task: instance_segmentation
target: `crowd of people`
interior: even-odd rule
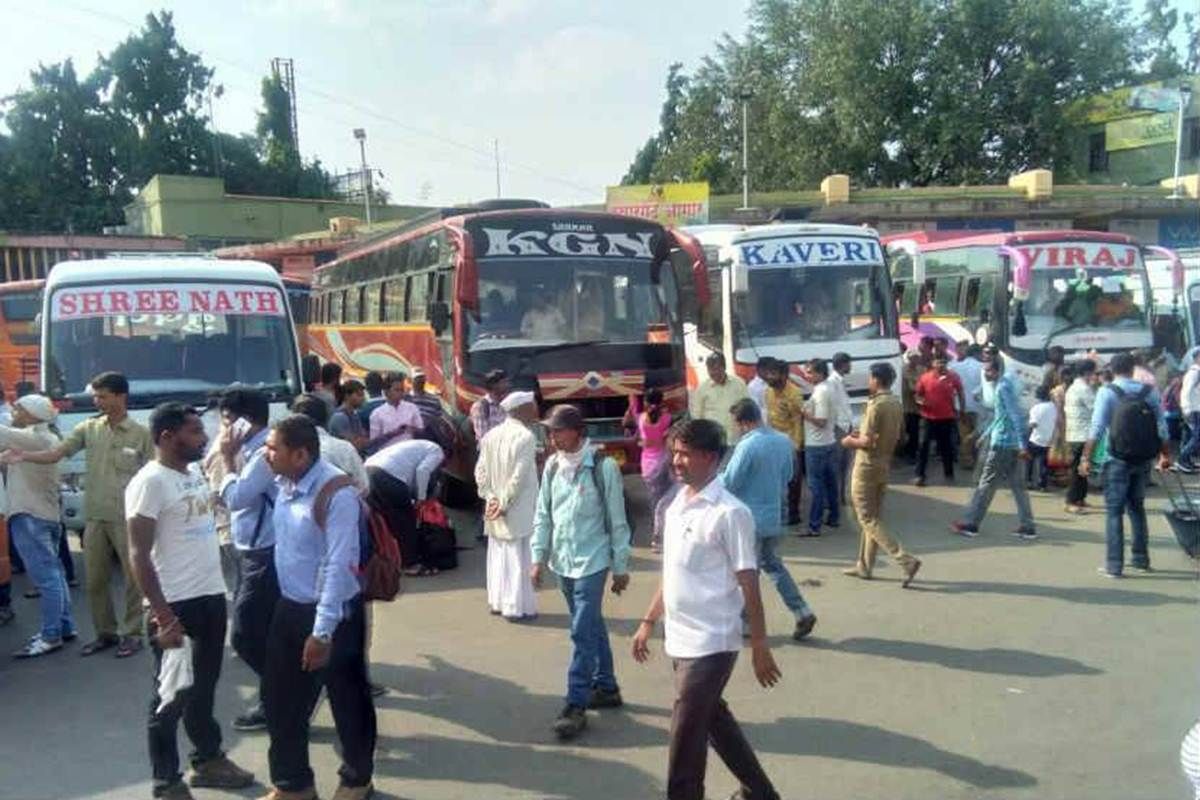
[[[148,746],[155,797],[187,799],[176,739],[180,720],[192,742],[190,785],[238,789],[255,779],[225,756],[213,707],[228,625],[233,652],[258,676],[258,697],[232,724],[241,731],[266,730],[272,800],[307,800],[315,796],[307,728],[322,689],[326,692],[341,743],[338,800],[360,800],[371,794],[376,727],[369,667],[369,605],[362,585],[369,544],[363,521],[375,514],[398,544],[399,562],[410,577],[434,575],[441,564],[423,522],[436,517],[438,473],[455,445],[455,429],[421,373],[344,379],[337,364],[326,364],[318,384],[292,402],[291,414],[271,425],[268,399],[258,391],[233,387],[219,399],[220,431],[210,443],[197,410],[174,402],[156,407],[147,428],[128,417],[128,381],[118,373],[102,373],[90,383],[99,414],[59,437],[54,403],[35,392],[18,397],[0,434],[8,490],[7,529],[40,598],[41,627],[16,656],[46,657],[77,637],[59,517],[58,461],[84,450],[88,464],[83,543],[86,591],[95,636],[78,651],[127,658],[150,642],[156,679],[148,716]],[[818,618],[778,553],[782,535],[813,537],[841,527],[843,503],[852,508],[860,530],[857,557],[844,574],[869,581],[880,548],[899,565],[907,588],[923,565],[886,526],[882,511],[895,455],[912,458],[921,487],[934,443],[950,483],[957,467],[975,470],[974,491],[953,532],[976,537],[999,486],[1015,494],[1021,539],[1038,538],[1027,490],[1047,490],[1056,469],[1067,475],[1066,511],[1085,514],[1093,464],[1104,464],[1107,549],[1101,573],[1120,578],[1125,570],[1123,517],[1132,518],[1132,570],[1150,570],[1144,500],[1153,460],[1170,461],[1169,405],[1131,354],[1115,354],[1103,373],[1090,358],[1068,364],[1052,351],[1032,410],[1022,412],[1019,381],[996,351],[960,343],[953,361],[946,340],[927,339],[905,357],[902,376],[884,361],[867,367],[869,400],[856,418],[843,380],[855,367],[846,353],[800,366],[806,397],[784,362],[764,357],[749,385],[730,372],[719,353],[706,361],[707,376],[691,394],[687,419],[676,418],[655,389],[633,404],[627,423],[642,444],[641,470],[653,508],[650,544],[662,554],[662,579],[633,639],[633,658],[645,662],[659,620],[675,671],[675,702],[670,733],[668,797],[701,798],[710,741],[751,798],[778,796],[721,696],[746,638],[757,681],[769,688],[782,677],[768,646],[758,575],[766,574],[794,619],[793,639],[809,637]],[[553,572],[568,610],[570,646],[563,706],[550,728],[564,742],[585,733],[590,711],[623,705],[603,608],[605,593],[627,591],[632,538],[620,467],[589,439],[585,415],[569,403],[553,406],[543,418],[534,392],[513,390],[503,372],[494,371],[468,414],[477,447],[474,476],[482,508],[478,532],[487,545],[486,602],[491,613],[518,624],[538,615],[536,588]],[[1173,393],[1190,430],[1177,467],[1189,472],[1200,444],[1200,348]],[[114,562],[124,572],[124,605],[115,613],[109,592]],[[224,558],[233,565],[232,610],[227,610]],[[13,617],[5,594],[0,594],[1,625]],[[811,495],[806,519],[800,516],[805,482]]]

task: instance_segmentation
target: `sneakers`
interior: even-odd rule
[[[1087,509],[1083,505],[1065,504],[1063,509],[1065,513],[1076,515],[1083,515],[1087,513]]]
[[[236,730],[242,732],[252,732],[266,730],[267,726],[267,721],[263,710],[260,704],[235,718],[231,726]]]
[[[905,569],[905,577],[901,583],[901,588],[907,588],[912,582],[923,563],[918,559],[914,558]]]
[[[288,791],[272,787],[268,794],[261,796],[258,800],[317,800],[318,796],[315,787],[304,790],[296,791]]]
[[[1142,566],[1132,565],[1128,568],[1135,572],[1142,574],[1149,574],[1153,572],[1153,568],[1149,565]]]
[[[584,731],[587,725],[586,713],[583,708],[567,704],[554,722],[552,728],[557,737],[563,741],[569,740],[574,738]]]
[[[189,781],[192,787],[199,787],[229,789],[239,789],[247,787],[254,783],[254,777],[252,773],[237,766],[227,757],[222,755],[195,766]]]
[[[180,781],[166,787],[156,796],[156,800],[195,800],[187,785]]]
[[[13,658],[24,659],[33,658],[45,655],[59,650],[63,647],[63,643],[61,639],[55,640],[45,640],[39,633],[31,638],[27,644],[19,650],[13,653]]]
[[[618,688],[610,690],[598,687],[594,687],[591,692],[588,705],[588,709],[617,708],[623,706],[623,699]]]
[[[1111,572],[1105,567],[1097,567],[1097,573],[1106,577],[1113,579],[1118,579],[1122,578],[1122,574],[1118,572],[1117,573]]]
[[[797,620],[792,638],[797,641],[801,641],[809,635],[815,627],[817,622],[817,618],[814,614],[810,614]]]
[[[1179,461],[1171,466],[1171,470],[1174,471],[1185,474],[1193,474],[1197,472],[1197,467],[1193,464]]]
[[[1022,528],[1019,528],[1013,531],[1014,536],[1023,540],[1037,540],[1039,537],[1035,530]]]
[[[912,482],[913,485],[917,487],[924,487],[928,484],[924,477],[916,477]]]
[[[953,533],[969,538],[975,538],[978,534],[978,530],[958,521],[956,521],[951,523],[950,528]]]
[[[0,627],[4,626],[12,622],[15,618],[15,613],[10,606],[0,606]]]
[[[366,800],[373,795],[374,789],[373,784],[369,783],[364,786],[356,786],[339,785],[331,800]]]

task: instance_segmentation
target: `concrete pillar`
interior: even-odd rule
[[[1053,194],[1053,172],[1045,169],[1034,169],[1010,177],[1008,183],[1009,188],[1019,189],[1024,193],[1027,200],[1043,200],[1050,199]]]

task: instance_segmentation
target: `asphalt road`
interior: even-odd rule
[[[725,695],[784,798],[1033,798],[1159,800],[1190,797],[1178,765],[1178,743],[1200,713],[1200,632],[1196,567],[1177,547],[1161,514],[1151,513],[1153,574],[1114,581],[1095,574],[1103,556],[1102,514],[1075,520],[1061,512],[1061,495],[1034,497],[1043,539],[1026,543],[1009,535],[1016,522],[1011,498],[1003,491],[975,541],[951,536],[945,527],[968,498],[966,486],[916,489],[902,482],[887,500],[886,520],[926,565],[911,591],[898,588],[899,571],[884,561],[869,584],[839,574],[856,550],[857,529],[851,520],[819,540],[788,540],[782,553],[820,619],[811,641],[792,643],[789,616],[771,587],[764,586],[769,626],[784,680],[773,691],[760,689],[742,658]],[[382,798],[661,798],[671,700],[670,663],[660,654],[641,667],[628,655],[629,639],[656,583],[657,557],[638,547],[630,592],[606,604],[626,708],[592,714],[586,735],[571,747],[556,744],[548,726],[561,706],[569,648],[563,599],[550,587],[540,593],[541,615],[534,624],[513,625],[488,615],[484,602],[482,550],[466,551],[455,573],[408,581],[399,601],[376,609],[373,678],[391,688],[378,702],[377,787]],[[144,730],[151,680],[149,657],[79,659],[77,646],[33,663],[0,659],[0,797],[22,800],[150,797]],[[252,690],[251,673],[231,655],[219,688],[218,711],[231,757],[266,781],[266,738],[235,733],[227,725]],[[331,795],[337,778],[332,723],[326,706],[318,715],[312,750],[322,796]],[[19,598],[27,584],[18,576],[14,586],[19,620],[0,632],[0,653],[15,650],[36,625],[36,602]],[[708,795],[724,798],[737,787],[715,756],[710,761]],[[78,590],[74,599],[85,635],[89,632],[85,604]],[[631,499],[644,520],[638,486]],[[198,799],[230,796],[197,790]]]

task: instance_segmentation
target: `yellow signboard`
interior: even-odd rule
[[[1132,149],[1154,145],[1174,143],[1176,131],[1176,113],[1155,113],[1147,115],[1114,120],[1106,123],[1105,130],[1106,151],[1114,151]]]
[[[653,220],[665,225],[676,226],[708,223],[709,214],[709,184],[705,182],[667,184],[611,186],[607,188],[606,209],[613,213]]]

